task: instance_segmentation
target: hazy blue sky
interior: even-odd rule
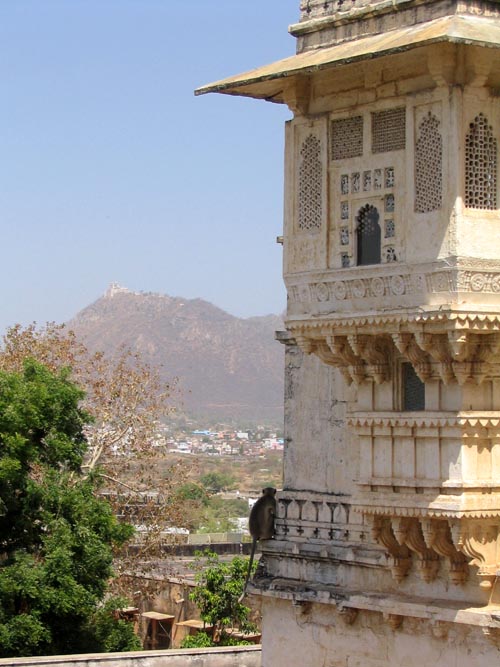
[[[155,291],[177,296],[205,298],[236,315],[245,316],[283,311],[285,300],[281,277],[281,247],[274,242],[282,227],[283,123],[291,115],[284,106],[221,95],[193,96],[195,87],[293,54],[296,41],[286,33],[289,24],[298,20],[299,0],[1,0],[0,9],[0,142],[1,288],[0,329],[17,322],[64,321],[102,294],[113,280],[134,290]]]

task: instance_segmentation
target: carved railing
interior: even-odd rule
[[[474,517],[449,518],[438,515],[437,519],[431,510],[418,516],[410,516],[411,510],[384,509],[376,506],[363,506],[352,504],[346,496],[284,490],[278,494],[278,513],[275,526],[276,531],[274,543],[279,543],[280,553],[289,553],[306,557],[328,559],[334,552],[336,561],[342,560],[342,547],[377,544],[383,547],[387,554],[389,567],[395,580],[400,582],[415,568],[426,583],[434,581],[438,575],[448,577],[453,585],[462,585],[469,579],[471,565],[476,568],[481,587],[490,588],[496,576],[500,559],[500,518],[479,519]]]
[[[298,274],[290,273],[285,276],[289,302],[289,313],[306,311],[312,316],[319,317],[323,314],[360,312],[394,306],[407,308],[423,306],[433,303],[437,308],[461,300],[461,295],[465,295],[470,306],[479,309],[485,302],[489,308],[492,295],[500,293],[500,268],[497,263],[485,266],[478,260],[477,265],[449,266],[443,262],[439,262],[410,266],[403,263],[392,263],[336,269]]]
[[[346,496],[330,494],[319,494],[310,492],[290,491],[284,490],[278,494],[278,513],[275,524],[276,539],[292,543],[329,544],[334,542],[361,541],[365,539],[367,530],[360,516],[352,514],[350,501]]]

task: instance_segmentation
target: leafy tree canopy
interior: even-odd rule
[[[35,324],[24,327],[17,325],[9,328],[0,343],[0,370],[10,373],[23,373],[26,359],[33,358],[57,375],[61,373],[85,392],[80,404],[90,416],[83,429],[85,443],[80,451],[75,440],[73,454],[81,477],[93,477],[94,485],[112,506],[115,513],[124,516],[138,527],[148,526],[148,531],[141,531],[134,550],[119,548],[115,541],[114,562],[115,576],[111,583],[113,592],[128,595],[134,590],[152,585],[151,563],[160,558],[165,544],[175,541],[176,536],[166,531],[173,526],[184,526],[184,505],[192,504],[176,492],[186,481],[188,469],[184,459],[160,459],[162,438],[160,424],[172,411],[170,403],[175,381],[169,384],[162,381],[158,369],[152,367],[138,354],[122,347],[108,354],[90,350],[66,326],[49,323],[40,327]],[[70,468],[73,462],[69,461],[64,464]]]
[[[84,430],[90,416],[79,407],[84,393],[70,381],[67,370],[52,372],[43,365],[31,359],[25,359],[20,370],[13,372],[0,370],[0,655],[7,657],[105,650],[110,647],[139,648],[130,628],[113,624],[100,608],[108,580],[112,574],[112,548],[130,537],[132,528],[116,520],[109,505],[95,496],[97,479],[94,474],[80,475],[81,467],[87,448]]]
[[[239,599],[243,591],[248,567],[248,558],[235,557],[229,562],[221,561],[215,552],[207,550],[197,554],[197,563],[196,586],[190,597],[195,603],[199,609],[201,618],[207,625],[213,627],[213,636],[212,645],[232,645],[249,643],[243,640],[236,640],[230,636],[230,629],[238,629],[244,632],[249,632],[255,630],[255,626],[250,620],[250,608],[242,604]]]
[[[216,493],[227,490],[233,487],[235,480],[231,475],[225,472],[212,471],[203,475],[200,479],[201,484],[209,491],[213,493]]]

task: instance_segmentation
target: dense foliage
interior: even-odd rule
[[[222,471],[212,471],[203,475],[200,479],[201,484],[211,493],[217,493],[229,490],[233,488],[235,483],[235,480],[233,476]]]
[[[113,593],[128,596],[139,588],[149,590],[154,583],[150,576],[153,563],[163,556],[162,550],[165,543],[175,542],[176,535],[166,532],[172,527],[183,526],[183,501],[176,496],[177,489],[185,482],[190,467],[178,459],[162,460],[163,447],[153,446],[162,440],[158,424],[171,412],[170,401],[172,387],[161,380],[158,370],[145,363],[139,354],[120,348],[109,354],[90,351],[66,326],[50,324],[40,327],[34,324],[24,327],[17,325],[8,329],[0,343],[0,371],[20,373],[27,358],[34,359],[56,374],[63,369],[73,383],[84,390],[84,395],[80,404],[91,417],[91,423],[84,426],[85,444],[79,472],[81,477],[93,477],[94,490],[98,481],[100,495],[105,495],[115,514],[123,516],[138,528],[134,538],[134,549],[114,549],[114,577],[111,583]]]
[[[248,567],[248,558],[234,557],[230,562],[224,562],[213,552],[207,550],[197,555],[197,563],[196,586],[190,597],[200,610],[200,615],[205,624],[213,628],[213,633],[210,645],[226,645],[245,644],[249,642],[231,637],[231,630],[237,630],[244,632],[249,632],[255,630],[255,626],[250,620],[250,608],[241,603],[239,599],[243,591]],[[206,642],[203,636],[199,641]]]
[[[5,657],[139,648],[130,625],[118,624],[101,604],[112,569],[112,548],[130,537],[131,527],[117,522],[109,505],[96,497],[97,476],[93,473],[81,476],[81,468],[87,448],[84,430],[90,416],[79,407],[84,393],[70,381],[68,370],[53,372],[34,360],[26,359],[18,371],[0,370],[0,655]]]

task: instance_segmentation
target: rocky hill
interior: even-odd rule
[[[274,315],[244,319],[237,318],[201,299],[192,300],[151,293],[135,293],[114,283],[101,298],[81,311],[68,324],[91,350],[110,352],[121,345],[139,351],[148,362],[160,367],[165,379],[179,378],[181,410],[200,419],[228,420],[281,424],[283,409],[283,348],[274,339],[274,331],[283,327],[281,318]]]

